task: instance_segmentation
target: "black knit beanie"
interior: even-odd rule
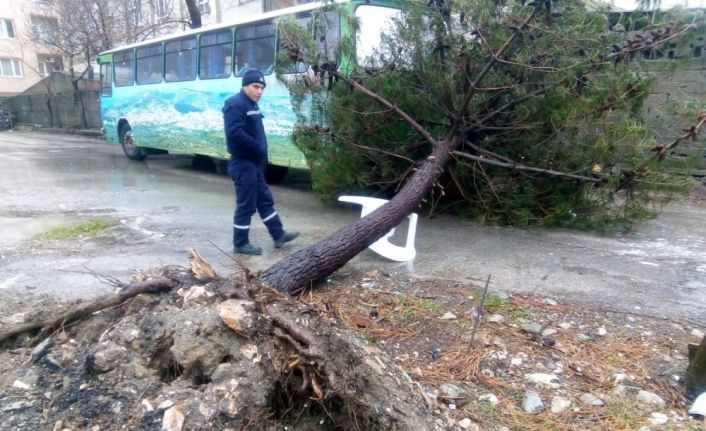
[[[245,74],[242,79],[242,87],[244,87],[251,84],[256,83],[263,84],[261,85],[266,86],[266,81],[265,83],[264,75],[259,71],[255,69],[249,69]]]

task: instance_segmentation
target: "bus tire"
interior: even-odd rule
[[[281,182],[286,176],[288,172],[289,168],[287,167],[268,164],[266,168],[265,175],[265,179],[268,184],[277,184]]]
[[[123,150],[125,154],[129,159],[139,161],[143,160],[147,155],[145,151],[141,148],[137,146],[135,142],[132,134],[132,130],[129,124],[124,124],[121,128],[119,133],[120,141]]]

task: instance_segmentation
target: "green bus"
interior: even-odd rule
[[[400,10],[387,3],[351,1],[342,4],[358,17],[360,28],[356,36],[339,18],[337,10],[322,10],[323,3],[312,3],[266,13],[252,18],[195,29],[117,48],[98,54],[101,76],[101,114],[106,142],[120,143],[127,157],[134,160],[142,160],[150,153],[178,152],[224,159],[229,157],[226,149],[221,108],[226,98],[239,91],[242,75],[249,69],[259,69],[266,76],[267,90],[260,104],[269,144],[268,177],[274,181],[283,178],[289,168],[307,168],[303,154],[292,143],[291,134],[296,121],[287,87],[275,77],[274,70],[276,54],[279,47],[276,18],[288,15],[294,17],[306,27],[314,14],[325,13],[330,26],[325,37],[326,48],[333,48],[340,37],[356,37],[356,57],[364,59],[379,45],[380,35],[389,25],[388,19],[398,14]],[[298,65],[292,74],[306,71],[306,65]],[[353,59],[338,59],[340,64]]]

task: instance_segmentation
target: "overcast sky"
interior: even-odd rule
[[[706,0],[662,0],[662,8],[667,8],[679,5],[683,7],[706,7]],[[636,8],[637,1],[631,0],[613,0],[612,2],[616,7],[627,10],[632,10]]]

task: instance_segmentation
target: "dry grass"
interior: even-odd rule
[[[659,377],[654,369],[664,356],[674,354],[674,345],[665,337],[645,337],[619,323],[612,322],[603,315],[594,315],[568,305],[549,305],[534,297],[513,297],[512,301],[494,303],[493,311],[506,315],[506,324],[481,323],[475,340],[485,340],[485,344],[470,346],[470,328],[473,322],[472,307],[480,296],[474,286],[439,287],[438,283],[426,281],[414,283],[416,295],[396,293],[393,287],[384,288],[384,279],[383,286],[380,290],[335,285],[306,295],[307,302],[339,319],[341,323],[382,348],[419,382],[433,389],[446,382],[469,385],[482,393],[492,393],[500,399],[495,405],[474,400],[459,413],[481,424],[482,429],[499,424],[515,429],[530,430],[631,430],[638,429],[649,415],[633,398],[609,396],[614,387],[616,373],[632,376],[631,385],[655,392],[667,401],[668,408],[683,409],[686,401],[679,389],[674,387],[671,375]],[[537,390],[548,405],[557,391],[533,387],[523,381],[524,375],[531,372],[553,372],[549,370],[537,371],[538,364],[555,363],[564,369],[558,376],[562,383],[561,395],[572,400],[573,407],[560,414],[553,414],[548,410],[535,414],[528,414],[522,410],[521,401],[526,389]],[[584,321],[585,328],[580,329],[578,324],[551,336],[556,343],[550,347],[518,328],[516,316],[526,316],[533,321],[557,324],[560,319]],[[523,367],[512,367],[507,360],[498,360],[496,353],[504,346],[509,358],[523,352],[528,356]],[[599,322],[609,327],[608,334],[585,341],[578,337]],[[594,407],[580,405],[578,398],[584,391],[603,398],[606,405]],[[459,317],[455,320],[440,320],[440,316],[449,310]],[[427,353],[435,346],[444,353],[436,359]]]

